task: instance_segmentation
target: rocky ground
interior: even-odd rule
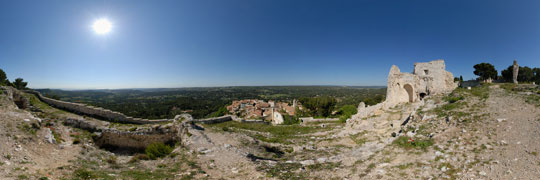
[[[269,124],[229,122],[214,124],[195,124],[187,128],[187,135],[175,148],[172,154],[155,160],[147,160],[140,152],[122,153],[113,153],[95,146],[92,140],[92,133],[61,124],[67,118],[84,118],[103,126],[127,130],[140,126],[110,123],[70,113],[50,107],[26,93],[32,107],[24,109],[18,108],[4,91],[0,96],[0,117],[2,121],[0,128],[0,179],[222,179],[537,179],[540,175],[540,143],[540,100],[537,87],[521,88],[508,84],[496,84],[470,89],[456,89],[452,94],[429,97],[422,102],[405,104],[385,111],[380,111],[367,118],[350,120],[346,123],[332,121],[290,125],[273,126]]]

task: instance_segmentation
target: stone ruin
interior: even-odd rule
[[[514,84],[518,84],[518,79],[517,81],[519,70],[519,65],[517,64],[517,60],[514,60],[513,65],[513,82]]]
[[[424,63],[414,63],[414,73],[402,73],[397,66],[393,65],[390,70],[388,77],[388,83],[386,99],[385,103],[391,106],[405,102],[416,102],[422,100],[425,96],[446,93],[453,91],[457,87],[457,83],[454,82],[454,78],[452,73],[445,70],[445,65],[444,60],[436,60]]]
[[[401,103],[405,103],[409,102],[411,103],[420,101],[427,96],[452,92],[458,85],[458,83],[454,82],[454,78],[452,73],[445,70],[445,65],[444,60],[435,60],[430,62],[420,63],[414,63],[414,73],[406,73],[400,72],[400,70],[397,66],[393,65],[390,70],[388,77],[388,82],[386,99],[384,102],[371,106],[366,107],[364,103],[360,103],[357,114],[352,117],[352,119],[359,119],[383,113],[383,110],[393,107]]]

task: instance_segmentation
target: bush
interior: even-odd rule
[[[169,154],[173,151],[173,148],[160,142],[155,142],[146,147],[146,149],[145,151],[148,158],[153,159],[153,160],[158,158],[167,156]]]
[[[84,180],[87,180],[95,178],[95,175],[91,172],[85,169],[78,169],[74,171],[74,176]]]
[[[448,96],[444,98],[444,100],[450,103],[454,103],[460,100],[461,100],[465,99],[461,96]]]
[[[339,118],[340,122],[341,122],[345,123],[347,119],[351,118],[352,116],[353,115],[357,113],[357,108],[355,106],[351,105],[346,105],[342,107],[341,107],[339,111],[339,113],[342,115]]]
[[[294,116],[289,116],[291,115],[284,114],[283,117],[284,121],[283,124],[286,125],[299,124],[300,122],[298,118]]]
[[[117,162],[117,157],[113,155],[112,156],[108,156],[110,157],[106,159],[106,162],[110,164],[116,164]]]
[[[81,140],[77,138],[73,140],[72,144],[78,144],[82,141]]]
[[[149,157],[145,154],[138,154],[134,156],[130,159],[129,163],[133,163],[138,161],[141,160],[149,160]]]
[[[433,141],[430,139],[424,140],[426,139],[417,139],[406,136],[401,136],[394,140],[392,144],[393,144],[406,149],[419,148],[424,150],[428,149],[426,148],[433,145]]]

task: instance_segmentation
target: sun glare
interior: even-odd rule
[[[107,34],[111,31],[112,27],[112,23],[107,19],[103,18],[95,21],[94,22],[92,27],[95,33],[100,34]]]

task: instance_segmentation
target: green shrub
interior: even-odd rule
[[[18,178],[16,179],[21,180],[25,180],[30,179],[25,175],[20,175],[16,177]]]
[[[106,159],[106,162],[110,164],[116,164],[117,162],[117,157],[113,155],[112,156],[108,156],[110,157]]]
[[[81,169],[83,168],[79,169],[78,169],[74,171],[74,176],[83,180],[87,180],[94,179],[95,177],[95,175],[91,172],[85,169]]]
[[[171,153],[173,150],[173,148],[160,142],[155,142],[146,147],[146,149],[145,151],[147,156],[151,159],[156,159],[162,157],[164,157]]]
[[[285,114],[283,116],[284,121],[283,124],[286,125],[298,124],[300,123],[299,118],[295,117],[296,116],[292,116]]]
[[[342,115],[339,118],[340,122],[341,122],[345,123],[347,119],[351,118],[352,116],[353,115],[357,113],[357,108],[355,106],[351,105],[346,105],[342,107],[341,107],[339,111],[339,113]]]
[[[465,98],[461,96],[448,96],[444,98],[444,100],[450,103],[454,103],[460,100],[462,100]]]
[[[150,158],[145,154],[136,154],[138,155],[134,155],[130,160],[129,163],[133,163],[138,161],[141,160],[149,160]]]
[[[81,140],[77,138],[73,140],[72,144],[78,144],[82,141]]]
[[[419,148],[425,150],[430,146],[434,145],[433,144],[433,140],[429,139],[421,139],[413,138],[406,136],[401,136],[394,140],[392,144],[406,149]]]
[[[488,98],[489,96],[489,86],[487,85],[483,85],[479,87],[475,87],[471,89],[471,94],[474,96],[476,96],[481,99],[485,99],[484,100]]]

